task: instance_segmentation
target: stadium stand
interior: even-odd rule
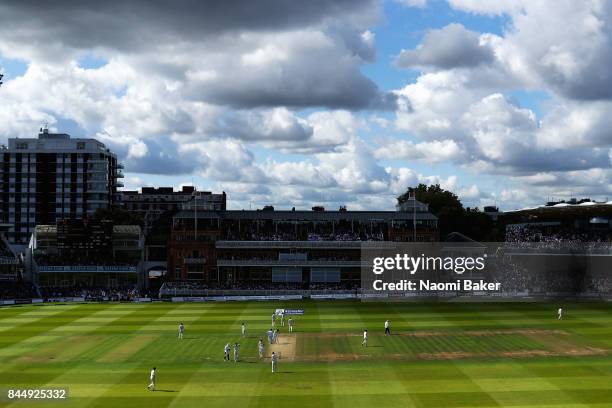
[[[26,299],[38,297],[38,295],[35,285],[27,283],[19,280],[20,281],[2,281],[0,284],[0,300],[17,299]]]
[[[40,288],[51,287],[54,292],[72,292],[85,288],[102,288],[114,289],[137,286],[139,282],[139,267],[142,257],[142,237],[140,227],[135,225],[114,225],[109,221],[60,221],[55,225],[39,225],[35,228],[26,256],[31,262],[31,269]]]
[[[366,242],[382,245],[394,242],[437,241],[436,218],[424,210],[413,219],[411,213],[387,211],[276,211],[269,209],[264,211],[205,211],[195,214],[191,211],[182,211],[174,215],[167,245],[167,271],[160,283],[159,297],[291,294],[345,293],[356,294],[361,292],[362,244]],[[460,276],[444,272],[431,273],[428,277],[439,282],[451,282],[463,279],[480,279],[501,284],[501,296],[612,296],[612,279],[602,272],[606,266],[584,258],[590,254],[604,255],[596,259],[612,260],[612,233],[610,217],[593,212],[594,206],[587,206],[588,214],[537,215],[521,213],[499,218],[505,223],[505,241],[485,248],[489,256],[485,270]],[[89,300],[131,300],[144,295],[157,295],[156,291],[146,292],[138,279],[143,252],[140,227],[115,225],[103,222],[99,225],[77,225],[37,226],[31,252],[38,277],[41,294],[46,298],[68,296],[83,297]],[[12,289],[5,285],[4,296],[31,293],[33,297],[37,289],[15,284]],[[553,254],[561,261],[544,263],[537,255]],[[0,246],[0,259],[15,259],[9,249]],[[469,239],[476,246],[482,244]]]

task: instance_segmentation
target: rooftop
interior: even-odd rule
[[[255,219],[281,221],[335,221],[342,220],[371,221],[412,220],[413,216],[413,212],[391,211],[308,211],[278,210],[270,211],[248,210],[228,210],[226,211],[203,211],[197,212],[197,219],[213,219],[244,220]],[[416,211],[416,219],[423,220],[435,220],[438,218],[429,212],[420,212]],[[181,211],[176,214],[174,218],[194,218],[194,211]]]

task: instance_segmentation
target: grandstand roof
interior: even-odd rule
[[[543,205],[532,207],[528,207],[520,209],[510,210],[504,212],[507,213],[511,213],[527,211],[538,210],[546,210],[562,208],[570,208],[575,209],[588,207],[591,208],[596,208],[608,210],[608,209],[612,208],[612,201],[604,202],[596,202],[590,201],[586,202],[574,204],[562,202],[557,204],[551,205]]]
[[[413,212],[387,211],[303,211],[281,210],[268,211],[254,210],[228,210],[226,211],[205,211],[197,212],[197,219],[224,219],[249,220],[254,219],[280,221],[337,221],[342,220],[353,221],[375,221],[379,220],[388,221],[394,220],[411,221],[413,218]],[[437,220],[436,216],[428,212],[416,212],[416,219],[421,220]],[[174,218],[194,218],[194,211],[179,211]]]
[[[504,212],[504,216],[511,219],[515,217],[537,217],[541,219],[556,219],[572,217],[601,217],[612,218],[612,202],[591,202],[577,204],[565,203],[561,203],[549,206],[545,205],[530,208],[526,208]]]

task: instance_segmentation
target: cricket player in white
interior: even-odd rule
[[[233,351],[234,351],[234,362],[238,362],[239,358],[239,344],[237,343],[235,343]]]
[[[289,328],[289,332],[293,332],[293,325],[294,321],[293,321],[292,317],[289,317],[288,322]]]
[[[278,358],[274,351],[273,353],[272,351],[271,357],[272,369],[272,373],[275,373],[277,369],[277,360]]]
[[[558,320],[562,320],[563,318],[563,316],[564,312],[562,308],[559,308],[558,311]]]
[[[151,391],[155,391],[155,381],[156,367],[153,367],[150,373],[150,383],[147,388]]]
[[[263,359],[264,355],[264,346],[263,339],[260,338],[258,344],[259,359]]]
[[[268,330],[267,334],[270,345],[271,344],[273,343],[273,337],[274,333],[272,329],[271,329],[269,330]]]
[[[241,328],[243,338],[244,337],[246,337],[246,324],[243,320]]]
[[[388,320],[386,320],[384,325],[385,329],[385,335],[390,335],[390,321]]]
[[[365,329],[363,333],[363,337],[362,346],[363,346],[367,347],[368,343],[368,331],[366,330]]]
[[[183,339],[184,333],[184,324],[182,322],[179,324],[178,331],[178,337],[179,339]]]
[[[276,318],[276,314],[274,313],[273,312],[271,319],[271,323],[272,327],[275,327]]]
[[[224,348],[224,360],[229,361],[230,359],[230,350],[231,348],[229,343],[227,343]]]
[[[281,313],[281,326],[283,326],[284,328],[285,322],[285,314],[284,309]]]

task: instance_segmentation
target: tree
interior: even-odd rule
[[[428,186],[424,184],[420,184],[415,188],[409,187],[406,192],[401,195],[397,198],[399,205],[405,202],[416,193],[416,199],[421,202],[428,204],[430,211],[436,215],[441,213],[458,211],[464,209],[457,195],[449,191],[442,189],[439,184],[432,185]]]
[[[428,204],[431,212],[438,217],[438,226],[441,239],[444,240],[446,236],[452,232],[459,232],[475,240],[480,241],[492,240],[494,232],[494,223],[487,215],[475,208],[464,208],[457,195],[440,187],[440,184],[430,185],[420,184],[416,187],[409,187],[406,192],[397,197],[398,203],[401,205],[414,195],[418,201]]]
[[[459,225],[457,225],[458,231],[471,238],[481,242],[488,242],[497,241],[497,234],[495,222],[488,215],[476,208],[471,208],[467,207],[464,211],[459,219]]]

